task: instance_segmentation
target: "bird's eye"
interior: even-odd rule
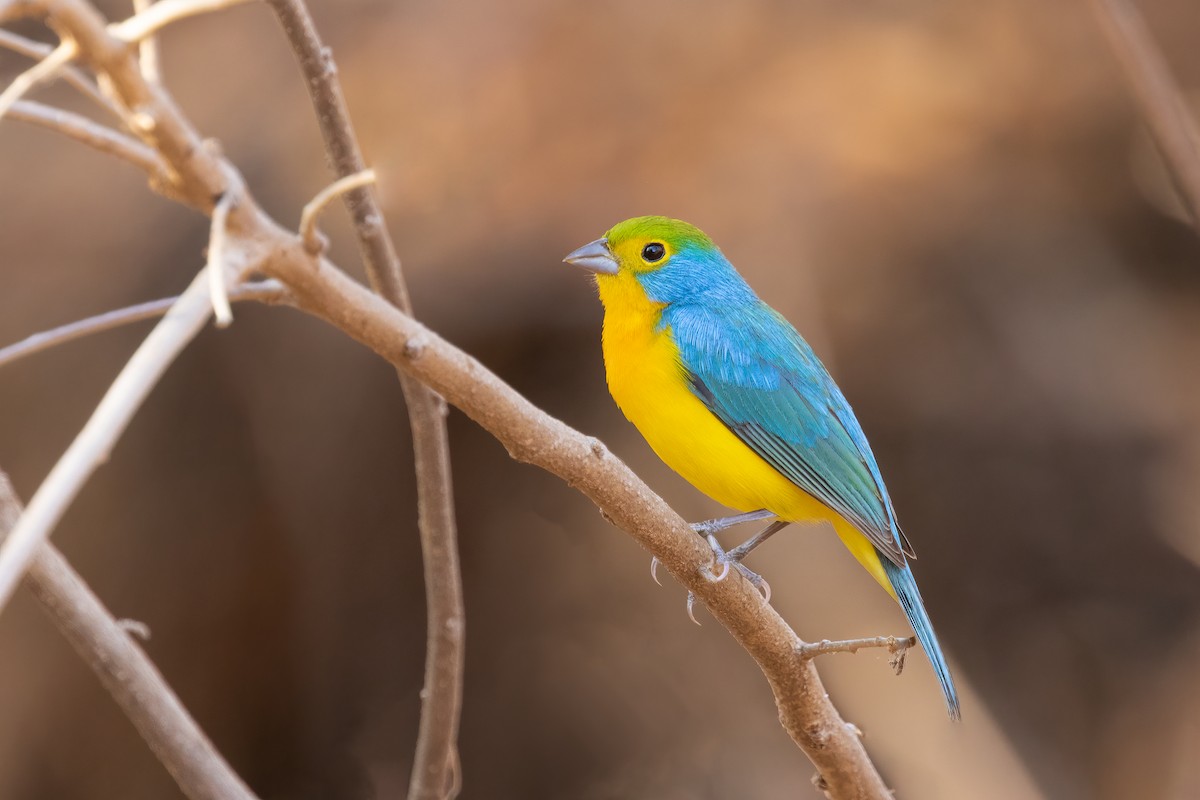
[[[644,261],[651,263],[659,262],[665,255],[665,248],[661,243],[653,242],[646,245],[643,249],[641,254]]]

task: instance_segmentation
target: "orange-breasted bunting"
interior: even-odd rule
[[[604,309],[602,345],[609,389],[618,406],[662,460],[702,492],[726,506],[747,513],[736,519],[778,517],[774,530],[789,522],[829,521],[846,547],[903,609],[937,675],[952,719],[961,716],[955,686],[906,557],[912,555],[864,432],[839,388],[808,344],[785,318],[762,301],[705,233],[686,222],[657,216],[628,219],[563,259],[593,272]]]

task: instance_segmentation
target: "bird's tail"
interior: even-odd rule
[[[879,558],[899,601],[925,652],[941,685],[949,715],[954,720],[961,719],[959,702],[953,680],[911,570],[908,566],[899,567],[886,558]]]

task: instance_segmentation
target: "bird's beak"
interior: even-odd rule
[[[581,247],[570,253],[563,259],[564,263],[572,264],[598,274],[613,275],[618,274],[618,265],[608,247],[608,241],[604,238],[600,238]]]

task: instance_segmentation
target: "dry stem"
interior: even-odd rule
[[[0,47],[34,59],[44,59],[54,51],[54,47],[19,36],[6,30],[0,29]],[[120,113],[95,85],[84,73],[72,66],[62,68],[62,77],[99,106],[119,117]]]
[[[139,61],[142,73],[148,82],[157,83],[162,81],[161,68],[157,41],[152,35],[143,38],[139,44]],[[149,9],[154,0],[133,0],[133,6],[136,14],[141,15]]]
[[[115,37],[131,43],[145,40],[170,24],[189,17],[204,14],[247,3],[252,0],[160,0],[122,22],[109,26],[110,33]]]
[[[448,442],[443,403],[432,391],[400,372],[400,382],[408,407],[412,433],[418,497],[418,524],[421,537],[427,604],[427,649],[420,724],[408,797],[412,800],[438,800],[456,795],[459,786],[457,740],[461,708],[465,626]],[[268,0],[290,41],[308,86],[326,149],[336,173],[342,178],[362,172],[366,167],[349,116],[330,49],[323,44],[303,0]],[[412,307],[401,267],[372,187],[364,185],[342,195],[352,217],[360,251],[372,288],[394,306],[411,315]]]
[[[20,359],[68,342],[97,333],[148,319],[160,317],[179,301],[180,297],[176,296],[147,302],[107,312],[32,335],[18,342],[0,349],[0,368]],[[272,280],[259,282],[248,283],[234,289],[228,295],[231,301],[255,300],[267,303],[284,302],[287,293],[279,282]]]
[[[24,581],[51,619],[120,705],[159,760],[163,763],[185,795],[192,800],[257,800],[253,794],[218,753],[152,663],[59,552],[48,542],[40,544]],[[20,504],[5,474],[0,471],[0,539],[11,530],[21,513]]]
[[[155,179],[160,179],[165,173],[165,164],[154,150],[127,136],[95,122],[81,115],[32,101],[16,101],[8,111],[7,118],[41,126],[58,132],[99,151],[122,159],[134,165]]]
[[[78,54],[75,42],[63,41],[50,54],[16,77],[5,91],[0,94],[0,119],[6,114],[13,104],[38,85],[55,77]]]
[[[226,285],[227,266],[225,260],[225,246],[229,213],[235,202],[234,192],[225,192],[214,207],[211,220],[206,269],[209,280],[209,293],[216,326],[220,328],[228,327],[233,321],[229,298]]]
[[[856,653],[859,649],[874,648],[886,648],[893,656],[890,663],[898,676],[903,670],[907,651],[918,643],[915,636],[904,637],[886,636],[873,637],[833,641],[827,639],[812,643],[803,643],[796,648],[798,655],[807,660],[822,655],[837,653]]]
[[[339,179],[323,189],[303,208],[298,231],[305,244],[307,250],[314,255],[318,255],[325,249],[317,225],[320,216],[331,201],[346,192],[375,183],[376,175],[373,169],[367,169]]]
[[[137,350],[118,376],[84,427],[39,488],[10,534],[0,546],[0,608],[4,607],[31,561],[91,474],[107,459],[113,446],[142,402],[173,360],[200,330],[210,314],[206,276],[203,270]]]

